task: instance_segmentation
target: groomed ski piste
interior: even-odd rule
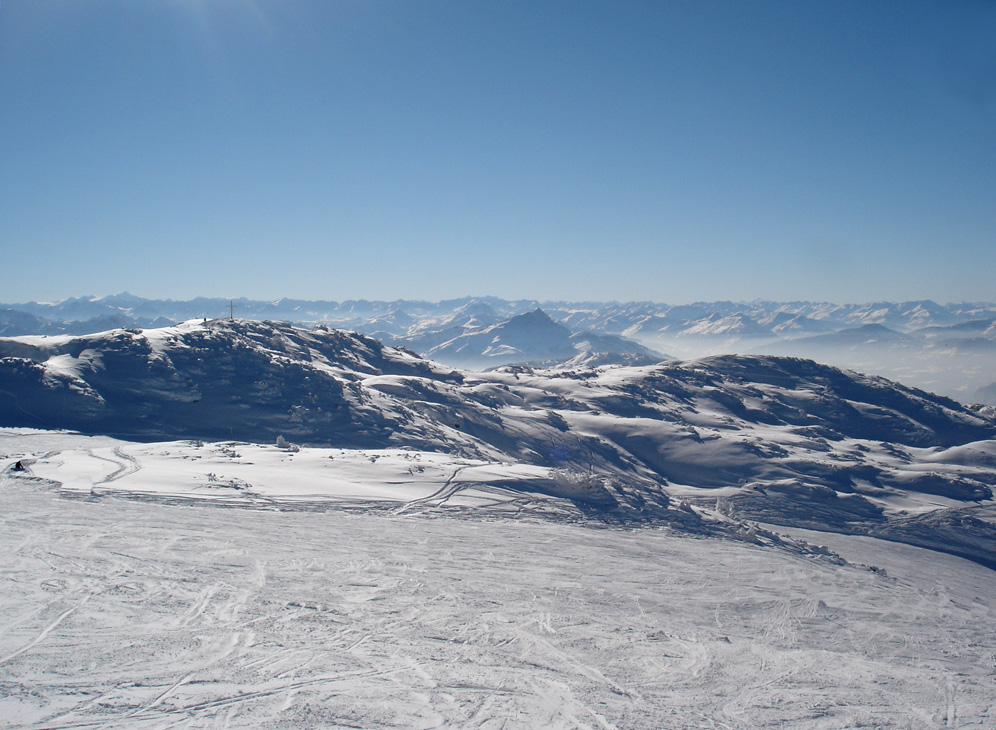
[[[729,519],[722,511],[695,504],[688,525],[627,527],[588,520],[565,489],[572,486],[545,467],[472,459],[410,449],[344,449],[201,441],[136,443],[66,432],[8,429],[0,431],[4,470],[0,490],[0,717],[8,728],[720,728],[991,728],[996,722],[996,583],[993,571],[965,559],[879,539],[759,525],[718,533],[703,528]]]

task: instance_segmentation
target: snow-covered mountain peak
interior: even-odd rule
[[[513,317],[501,325],[507,329],[533,330],[562,331],[560,330],[568,331],[566,327],[556,322],[548,314],[538,307],[537,308],[524,314],[520,314]]]

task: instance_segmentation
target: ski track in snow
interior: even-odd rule
[[[416,506],[423,505],[441,506],[457,493],[467,486],[460,483],[454,483],[455,478],[467,467],[465,466],[455,467],[455,469],[443,485],[433,493],[427,496],[407,502],[394,513],[401,514]]]
[[[669,728],[989,728],[996,719],[996,585],[992,572],[964,560],[867,538],[832,536],[850,564],[665,529],[609,529],[547,519],[509,519],[486,508],[440,515],[424,509],[445,503],[467,485],[458,464],[428,496],[408,500],[393,512],[221,509],[189,501],[177,507],[165,497],[119,500],[113,487],[97,498],[67,499],[40,478],[2,477],[0,490],[0,725],[17,730],[52,728],[294,728],[311,727],[612,728],[631,730]],[[125,484],[142,466],[124,451],[100,448],[114,469],[93,482]],[[527,510],[531,498],[508,492],[508,503]],[[859,562],[887,566],[888,575],[870,570]]]
[[[114,447],[112,452],[116,458],[112,458],[96,454],[93,449],[87,449],[86,453],[92,458],[111,463],[115,466],[115,470],[94,483],[94,487],[90,490],[94,493],[98,493],[96,489],[98,485],[108,484],[124,477],[137,473],[142,467],[134,457],[128,454],[120,447]]]

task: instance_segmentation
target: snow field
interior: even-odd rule
[[[10,728],[335,728],[822,728],[986,728],[996,721],[996,585],[990,571],[962,560],[867,538],[833,537],[853,562],[845,564],[739,542],[658,529],[609,529],[545,519],[505,519],[495,512],[369,514],[330,510],[219,509],[208,502],[186,501],[183,506],[108,497],[65,500],[47,481],[7,475],[0,485],[0,724]],[[61,468],[67,473],[90,457],[72,455]],[[889,576],[856,563],[889,565]]]
[[[20,458],[29,466],[31,476],[57,483],[62,493],[97,497],[109,494],[201,500],[247,505],[266,503],[281,504],[317,502],[367,506],[372,502],[412,509],[422,505],[460,507],[495,506],[504,503],[522,505],[532,498],[550,500],[528,491],[530,482],[542,487],[551,483],[551,469],[529,465],[493,463],[457,458],[445,454],[404,450],[359,450],[283,447],[233,442],[211,443],[181,441],[139,444],[68,434],[44,436],[48,445],[57,449],[31,451],[36,439],[30,432],[19,438],[8,430],[1,444],[26,447],[6,459],[8,466]]]

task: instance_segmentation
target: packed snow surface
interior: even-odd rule
[[[501,489],[502,479],[523,477],[515,469],[404,451],[284,450],[269,446],[171,442],[139,445],[70,434],[6,430],[2,438],[6,469],[0,485],[0,721],[7,728],[403,728],[466,727],[495,728],[988,728],[996,722],[996,585],[992,571],[959,558],[865,537],[833,535],[834,551],[791,538],[725,537],[663,527],[627,529],[580,521],[569,500]],[[439,491],[459,469],[467,489],[448,497]],[[16,457],[27,472],[10,470]]]
[[[13,728],[436,728],[990,728],[996,725],[996,501],[996,424],[991,413],[885,380],[789,357],[724,356],[635,367],[509,368],[487,373],[458,372],[355,333],[277,323],[198,321],[167,328],[0,340],[0,725]]]

